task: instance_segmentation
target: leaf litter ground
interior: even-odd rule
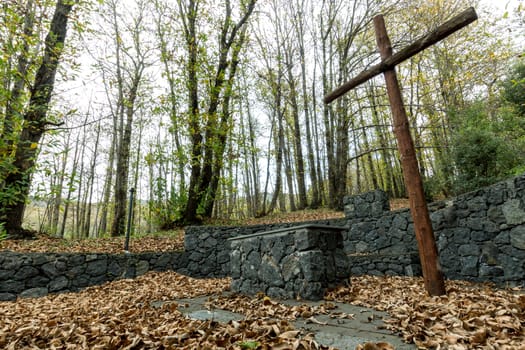
[[[133,280],[121,280],[90,288],[78,293],[67,293],[32,299],[20,299],[15,302],[0,302],[0,348],[9,349],[41,348],[70,349],[251,349],[329,349],[316,343],[312,334],[306,334],[293,328],[291,321],[299,317],[314,317],[333,307],[332,301],[340,301],[386,311],[392,316],[386,323],[386,327],[400,334],[408,342],[413,342],[420,348],[451,349],[524,349],[525,295],[518,289],[501,290],[484,285],[453,281],[447,281],[447,297],[427,297],[421,278],[389,277],[353,277],[350,285],[327,292],[325,304],[314,307],[305,305],[287,306],[262,295],[251,297],[236,295],[226,296],[230,283],[230,279],[195,279],[172,272],[151,272]],[[173,302],[164,303],[159,308],[157,301],[170,301],[210,294],[207,306],[211,309],[224,309],[242,313],[246,316],[244,320],[224,323],[188,319],[178,308],[183,306]],[[393,349],[386,344],[364,344],[361,349]],[[346,318],[352,315],[339,315]]]
[[[288,306],[262,295],[251,297],[228,294],[230,279],[195,279],[172,272],[151,272],[132,280],[126,279],[88,288],[78,293],[67,293],[32,299],[19,299],[15,302],[0,302],[0,348],[9,349],[221,349],[330,349],[316,343],[312,335],[293,328],[292,321],[299,317],[309,318],[315,323],[315,316],[331,310],[335,301],[386,311],[391,317],[385,321],[386,327],[422,349],[525,349],[525,291],[521,289],[499,289],[487,284],[477,284],[459,281],[447,281],[447,296],[428,297],[421,278],[364,276],[351,278],[351,285],[328,291],[325,304],[315,307],[304,305]],[[87,240],[63,240],[40,234],[34,241],[0,241],[0,250],[35,252],[83,252],[122,253],[123,238]],[[222,309],[245,314],[245,320],[223,323],[188,319],[179,309],[185,307],[172,300],[196,297],[210,295],[206,307],[212,309]],[[174,232],[166,237],[150,236],[132,239],[131,250],[135,252],[183,250],[183,232]],[[319,212],[303,211],[292,218],[286,217],[283,221],[319,220]],[[357,348],[366,350],[393,349],[389,344],[376,344],[366,343]],[[323,218],[340,217],[340,213],[322,213]],[[348,318],[353,316],[335,312],[336,317]],[[158,301],[170,301],[160,307]],[[243,224],[259,224],[262,222],[243,222]],[[269,218],[273,222],[281,219]]]

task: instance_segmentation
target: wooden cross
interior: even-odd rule
[[[386,86],[394,121],[394,131],[398,145],[405,184],[409,196],[410,208],[417,240],[423,275],[426,291],[433,296],[446,294],[443,276],[439,262],[437,249],[427,205],[415,150],[409,127],[409,123],[404,106],[400,89],[395,70],[395,66],[478,19],[474,8],[470,8],[446,22],[394,55],[382,15],[374,17],[374,26],[376,34],[376,40],[381,56],[382,62],[363,72],[325,96],[324,103],[330,103],[350,90],[383,72],[386,82]]]

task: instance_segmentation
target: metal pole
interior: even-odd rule
[[[131,187],[130,192],[129,202],[128,215],[127,228],[124,248],[125,252],[129,252],[129,244],[131,231],[131,227],[133,214],[133,207],[134,193],[135,189]]]

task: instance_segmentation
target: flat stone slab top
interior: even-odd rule
[[[326,289],[349,281],[349,270],[348,259],[344,251],[342,232],[348,228],[313,224],[297,226],[236,237],[229,239],[231,246],[230,256],[232,283],[232,291],[253,295],[261,292],[271,297],[282,299],[291,299],[298,298],[310,300],[321,300]]]

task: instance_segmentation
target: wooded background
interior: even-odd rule
[[[397,67],[428,199],[441,198],[468,191],[525,171],[525,63],[524,59],[525,9],[522,2],[498,12],[481,1],[348,0],[114,0],[98,1],[6,0],[0,8],[0,223],[8,233],[20,226],[25,206],[30,203],[29,216],[38,210],[37,229],[57,235],[80,238],[124,234],[129,189],[135,188],[134,231],[148,232],[184,224],[198,223],[209,218],[240,219],[278,212],[324,207],[340,210],[343,196],[380,188],[394,198],[405,197],[405,193],[385,87],[381,77],[372,80],[329,105],[324,105],[322,96],[379,60],[371,18],[383,13],[395,52],[471,5],[477,9],[478,21]]]

